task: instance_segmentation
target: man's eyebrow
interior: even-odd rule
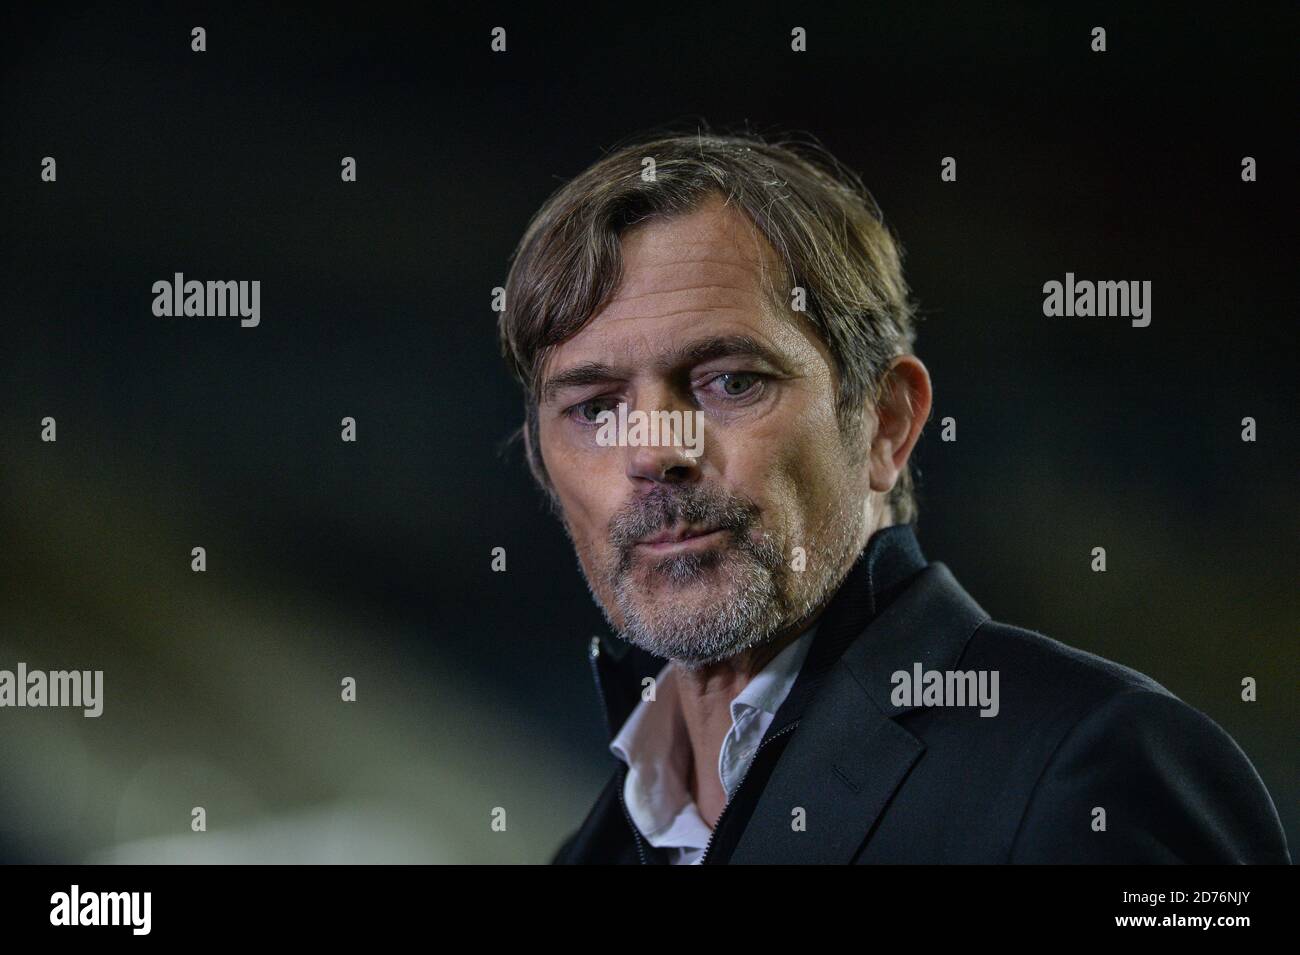
[[[593,361],[580,364],[549,377],[542,388],[541,401],[548,404],[560,390],[617,380],[621,377],[611,365]]]
[[[761,360],[781,371],[787,371],[787,363],[771,349],[747,334],[710,337],[691,341],[657,359],[654,363],[656,372],[665,373],[681,367],[689,367],[722,358],[749,358]],[[547,378],[541,392],[542,403],[551,402],[559,391],[569,388],[598,384],[625,379],[627,373],[602,362],[592,361],[580,364]]]

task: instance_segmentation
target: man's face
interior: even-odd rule
[[[735,210],[715,199],[686,217],[648,223],[623,235],[624,278],[613,300],[544,363],[538,433],[543,460],[589,587],[615,631],[638,646],[691,667],[710,663],[767,642],[808,615],[836,588],[867,537],[869,480],[862,452],[847,445],[836,420],[834,363],[824,344],[790,314],[775,314],[760,290],[760,261],[776,262],[770,247]],[[599,412],[616,410],[624,402],[628,412],[700,411],[702,454],[687,446],[610,446],[597,440]],[[871,435],[872,420],[864,421],[864,440]]]

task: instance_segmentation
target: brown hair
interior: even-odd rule
[[[714,134],[701,129],[692,133],[643,135],[623,143],[552,194],[533,217],[514,254],[498,326],[503,353],[525,391],[525,443],[530,470],[549,496],[551,489],[538,446],[539,373],[550,350],[579,332],[616,292],[622,273],[619,235],[636,224],[689,213],[715,194],[743,212],[773,248],[783,269],[782,285],[768,285],[769,297],[790,315],[789,289],[798,285],[806,291],[806,317],[834,357],[838,370],[837,413],[845,436],[856,437],[865,399],[879,400],[885,372],[894,357],[912,351],[917,316],[901,269],[902,251],[861,179],[816,142],[789,138],[768,142],[753,134]],[[915,521],[916,505],[910,462],[888,496],[894,522]],[[654,160],[654,179],[642,179],[643,159]]]

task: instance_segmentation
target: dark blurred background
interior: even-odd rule
[[[546,514],[517,449],[501,450],[522,409],[497,350],[491,294],[529,217],[552,190],[629,134],[670,123],[810,134],[863,176],[907,250],[908,275],[924,313],[917,349],[935,380],[935,418],[919,446],[921,542],[994,616],[1141,669],[1225,727],[1259,768],[1296,846],[1297,604],[1295,5],[1125,6],[803,3],[782,6],[607,5],[607,12],[479,7],[394,11],[255,4],[11,8],[0,27],[0,667],[104,669],[105,711],[0,709],[0,859],[7,861],[542,861],[583,817],[611,768],[585,655],[589,636],[603,625],[560,528]],[[1153,322],[1042,316],[1042,284],[1070,270],[1080,278],[1152,280]],[[260,279],[262,320],[154,317],[152,283],[180,270],[190,279]],[[808,29],[809,52],[789,52],[791,27]],[[1108,573],[1088,570],[1092,547],[1107,547]],[[958,442],[938,441],[938,420],[956,418]],[[357,157],[358,182],[340,182],[341,157]],[[957,157],[958,182],[940,182],[941,157]],[[489,51],[492,27],[507,28],[508,53]],[[342,677],[357,678],[358,702],[339,702]],[[357,419],[358,443],[340,442],[341,417]],[[208,572],[190,572],[191,547],[207,548]],[[1242,677],[1258,680],[1259,702],[1240,702]],[[208,810],[208,832],[190,832],[192,806]],[[57,183],[40,181],[41,157],[57,158]],[[1108,52],[1090,52],[1092,27],[1107,28]],[[1257,158],[1258,182],[1241,182],[1241,157]],[[39,440],[44,416],[57,418],[57,444]],[[191,27],[207,29],[207,52],[190,51]],[[1258,442],[1241,442],[1242,417],[1258,420]],[[507,810],[507,832],[490,831],[492,807]],[[507,548],[508,572],[490,571],[496,546]]]

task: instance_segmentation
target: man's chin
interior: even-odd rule
[[[693,580],[674,582],[661,580],[653,586],[644,587],[635,583],[623,589],[619,603],[623,625],[620,631],[623,638],[656,655],[698,664],[724,658],[756,640],[761,640],[771,620],[765,601],[762,610],[734,590],[735,584],[715,569],[716,580],[707,573]]]
[[[717,613],[717,603],[705,601],[698,604],[675,601],[672,607],[655,606],[639,608],[627,627],[618,632],[621,638],[656,656],[676,661],[689,669],[715,663],[766,639],[769,629],[748,621],[738,628],[735,621]]]
[[[668,591],[679,595],[694,590],[704,591],[726,585],[727,576],[723,571],[731,550],[727,546],[720,546],[663,554],[650,552],[636,554],[626,576],[634,590],[644,593],[657,593]]]
[[[625,610],[632,610],[631,616],[656,630],[656,624],[665,625],[671,630],[679,630],[695,625],[707,625],[720,605],[729,602],[730,594],[724,595],[698,585],[681,584],[668,586],[648,593],[641,591],[628,595],[631,599],[625,605]]]

